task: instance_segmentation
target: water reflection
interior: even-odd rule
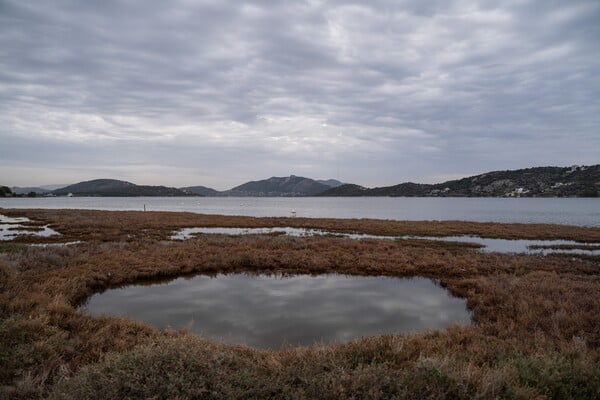
[[[396,332],[412,332],[444,328],[454,323],[468,324],[470,319],[465,300],[451,296],[447,290],[424,278],[355,277],[335,274],[314,276],[300,275],[286,277],[259,275],[233,274],[213,277],[199,275],[192,278],[180,278],[164,284],[136,285],[110,290],[93,296],[85,306],[92,315],[106,314],[131,317],[145,321],[159,328],[171,327],[176,328],[188,327],[194,332],[230,343],[240,343],[262,348],[277,348],[283,344],[308,345],[318,342],[347,341],[354,338]]]

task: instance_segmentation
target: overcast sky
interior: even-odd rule
[[[141,184],[202,185],[225,189],[249,180],[292,174],[317,178],[334,178],[367,186],[391,185],[405,181],[434,182],[495,170],[547,165],[595,164],[600,162],[600,1],[450,1],[232,1],[50,1],[0,0],[0,184],[21,186],[74,182],[97,178],[117,178]]]

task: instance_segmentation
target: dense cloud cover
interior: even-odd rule
[[[592,164],[600,160],[600,1],[513,0],[501,3],[482,1],[253,1],[46,1],[0,0],[0,183],[14,185],[65,183],[100,177],[120,178],[146,184],[191,185],[201,184],[224,189],[251,179],[293,174],[321,178],[337,178],[369,186],[399,183],[406,180],[429,182],[493,170],[542,165]]]

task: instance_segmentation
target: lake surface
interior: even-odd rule
[[[309,345],[322,342],[344,342],[355,338],[390,333],[405,333],[445,328],[454,323],[470,324],[470,314],[466,307],[466,300],[454,297],[445,289],[426,278],[359,277],[334,274],[311,276],[307,275],[277,276],[237,274],[224,275],[213,276],[199,275],[189,278],[179,278],[166,283],[135,285],[109,290],[91,297],[84,307],[93,315],[106,315],[128,316],[144,321],[158,328],[188,328],[192,331],[216,340],[262,348],[278,348],[282,345]]]
[[[405,220],[456,220],[492,222],[549,223],[588,226],[600,226],[600,198],[413,198],[371,197],[347,198],[308,197],[296,198],[278,198],[186,197],[130,197],[126,198],[92,197],[60,197],[56,198],[0,198],[0,208],[63,208],[113,210],[143,210],[145,204],[148,211],[186,211],[209,214],[240,215],[261,217],[270,216],[291,216],[294,210],[297,217],[367,218]]]

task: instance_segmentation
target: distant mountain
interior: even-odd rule
[[[67,195],[70,193],[76,196],[113,196],[117,197],[138,196],[189,196],[190,194],[176,188],[161,186],[152,186],[138,185],[124,181],[109,179],[95,179],[97,180],[86,181],[71,185],[52,191],[52,194],[59,196]]]
[[[48,185],[40,185],[39,187],[46,190],[51,191],[59,189],[67,186],[71,184],[50,184]]]
[[[346,184],[334,179],[318,180],[292,175],[288,177],[273,177],[262,180],[248,182],[226,191],[219,191],[203,186],[191,186],[178,189],[173,187],[137,185],[129,182],[110,179],[98,179],[70,185],[48,192],[48,186],[38,187],[16,187],[3,189],[0,196],[26,195],[32,192],[42,195],[46,194],[61,196],[72,194],[76,196],[183,196],[282,197],[319,196],[395,196],[418,197],[600,197],[600,164],[589,166],[555,167],[540,167],[516,170],[496,171],[436,184],[424,184],[407,182],[392,186],[369,188],[353,184]]]
[[[202,196],[210,197],[213,196],[219,196],[221,192],[218,191],[214,189],[203,186],[191,186],[189,187],[183,187],[179,189],[181,190],[190,193]]]
[[[330,186],[318,182],[312,179],[292,175],[288,177],[272,177],[268,179],[257,181],[251,181],[235,187],[227,191],[221,192],[222,195],[229,196],[238,196],[242,197],[246,196],[261,197],[276,197],[283,196],[288,197],[309,196],[316,195],[330,188]]]
[[[414,183],[410,182],[405,182],[394,186],[378,188],[374,188],[369,190],[370,195],[377,196],[424,196],[428,194],[431,189],[432,185]]]
[[[45,194],[50,192],[51,191],[40,187],[12,187],[11,189],[13,193],[15,193],[19,195],[26,194],[33,192],[37,194]]]
[[[555,167],[540,167],[516,170],[496,171],[483,174],[436,184],[403,183],[392,186],[367,189],[357,185],[344,185],[329,189],[319,194],[321,196],[378,196],[437,197],[596,197],[600,196],[600,164],[591,166]]]
[[[343,184],[337,187],[333,187],[319,194],[319,196],[363,196],[362,192],[370,190],[369,189],[359,185],[351,184]]]
[[[344,185],[344,183],[339,181],[340,180],[333,179],[329,179],[327,180],[316,180],[316,182],[323,184],[332,188],[338,187]]]

